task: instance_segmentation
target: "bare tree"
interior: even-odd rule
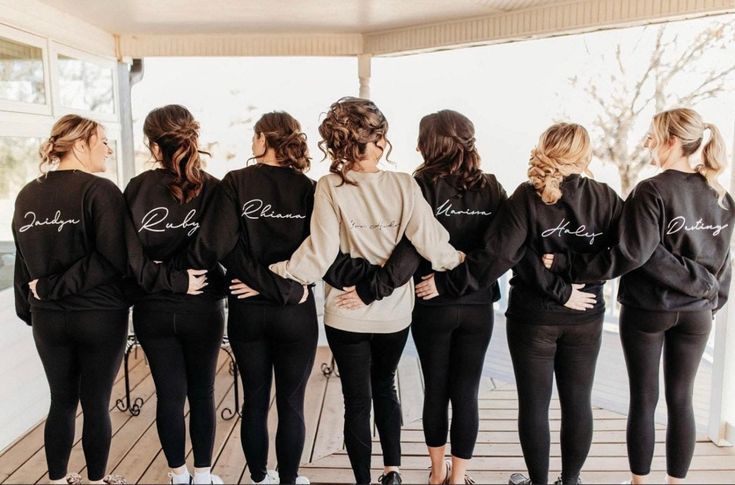
[[[732,22],[716,24],[700,32],[686,43],[676,34],[669,34],[666,26],[658,27],[652,43],[642,47],[640,38],[633,51],[650,46],[650,55],[645,66],[634,65],[628,58],[630,53],[621,43],[611,52],[603,54],[599,58],[605,68],[590,76],[576,76],[570,79],[572,86],[582,89],[594,104],[596,115],[592,125],[594,155],[603,162],[615,165],[618,169],[623,194],[627,195],[637,181],[641,171],[649,162],[648,155],[641,142],[641,133],[636,129],[642,117],[673,107],[690,107],[732,88],[735,71],[735,57],[731,54],[735,39],[735,26]],[[729,57],[722,52],[730,52]]]

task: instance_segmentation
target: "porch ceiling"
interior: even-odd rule
[[[179,56],[231,56],[306,55],[329,56],[368,54],[388,55],[518,40],[735,11],[735,0],[375,0],[40,0],[46,5],[78,18],[115,36],[118,57]]]

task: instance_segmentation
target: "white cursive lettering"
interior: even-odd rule
[[[74,219],[61,220],[61,211],[57,210],[54,215],[53,219],[50,220],[47,218],[42,221],[37,219],[37,215],[32,211],[28,211],[24,216],[25,220],[30,217],[31,221],[17,230],[22,233],[36,226],[51,225],[58,225],[57,232],[61,232],[66,224],[77,224],[81,221]]]
[[[145,214],[141,220],[141,226],[138,232],[146,231],[155,232],[164,232],[169,229],[189,229],[186,236],[191,236],[199,229],[200,225],[198,222],[192,220],[196,214],[196,209],[192,209],[188,212],[183,221],[177,224],[165,222],[169,215],[169,209],[165,207],[157,207]]]
[[[287,214],[276,213],[272,208],[271,204],[266,204],[260,199],[252,199],[244,204],[243,207],[241,216],[247,217],[249,219],[270,218],[279,219],[305,219],[306,215],[294,214],[289,213]]]
[[[470,209],[462,210],[455,210],[452,208],[452,204],[448,198],[444,203],[438,207],[435,216],[444,215],[448,217],[455,215],[476,215],[489,216],[493,213],[480,210],[474,210]]]
[[[567,229],[571,221],[567,221],[563,218],[557,226],[546,230],[541,233],[541,236],[545,238],[557,234],[560,238],[564,235],[569,235],[591,239],[588,244],[593,245],[596,237],[604,234],[603,232],[597,233],[591,232],[587,232],[587,229],[585,225],[581,225],[574,231]]]
[[[682,216],[679,216],[674,218],[669,222],[666,234],[668,235],[673,234],[682,230],[689,231],[712,231],[712,236],[718,236],[722,230],[728,227],[728,224],[722,225],[705,225],[700,217],[693,225],[687,226],[686,218]]]

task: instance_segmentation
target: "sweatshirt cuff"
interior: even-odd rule
[[[572,292],[572,288],[571,284],[565,284],[561,292],[561,295],[562,301],[558,302],[562,305],[565,305],[569,300],[571,296]]]
[[[370,289],[370,285],[364,280],[359,282],[355,286],[355,290],[357,294],[362,301],[365,305],[369,305],[373,303],[377,298]]]
[[[443,295],[447,295],[447,287],[446,272],[434,272],[434,283],[436,287],[437,292],[440,296]]]
[[[556,274],[563,274],[567,273],[569,269],[569,265],[570,261],[566,253],[554,253],[554,257],[551,268],[548,270]]]
[[[189,284],[189,279],[187,271],[176,270],[172,272],[171,279],[172,288],[174,293],[179,293],[183,294],[187,293]]]
[[[36,293],[40,300],[44,300],[48,299],[48,297],[50,290],[49,286],[50,286],[48,278],[42,277],[37,279],[36,288]]]

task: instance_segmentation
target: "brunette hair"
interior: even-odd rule
[[[331,161],[330,171],[340,176],[343,184],[357,185],[355,181],[348,179],[347,174],[365,155],[367,145],[372,142],[377,143],[381,138],[385,138],[388,148],[386,159],[392,150],[392,146],[386,136],[388,129],[388,123],[384,115],[372,101],[366,99],[351,97],[344,97],[333,103],[319,127],[319,132],[322,139],[318,144],[325,158],[329,157]]]
[[[484,187],[487,181],[480,168],[481,160],[475,146],[475,131],[473,123],[466,117],[460,113],[452,110],[442,110],[423,117],[419,125],[418,148],[423,158],[423,163],[415,170],[415,175],[426,175],[434,182],[440,178],[451,176],[458,176],[455,183],[458,189],[467,190]]]
[[[266,149],[270,148],[274,149],[276,159],[280,165],[292,168],[303,173],[310,168],[310,158],[305,134],[301,131],[301,127],[298,121],[289,114],[285,112],[274,111],[261,116],[254,126],[254,130],[257,135],[265,135]],[[262,157],[266,152],[253,156],[253,158]]]
[[[174,175],[174,179],[169,185],[169,190],[172,196],[181,204],[187,203],[199,195],[203,186],[202,162],[200,154],[210,154],[204,151],[199,150],[199,130],[200,126],[188,109],[183,106],[173,104],[157,108],[150,112],[145,119],[143,131],[149,143],[154,143],[159,147],[162,159],[157,161],[168,171]]]

